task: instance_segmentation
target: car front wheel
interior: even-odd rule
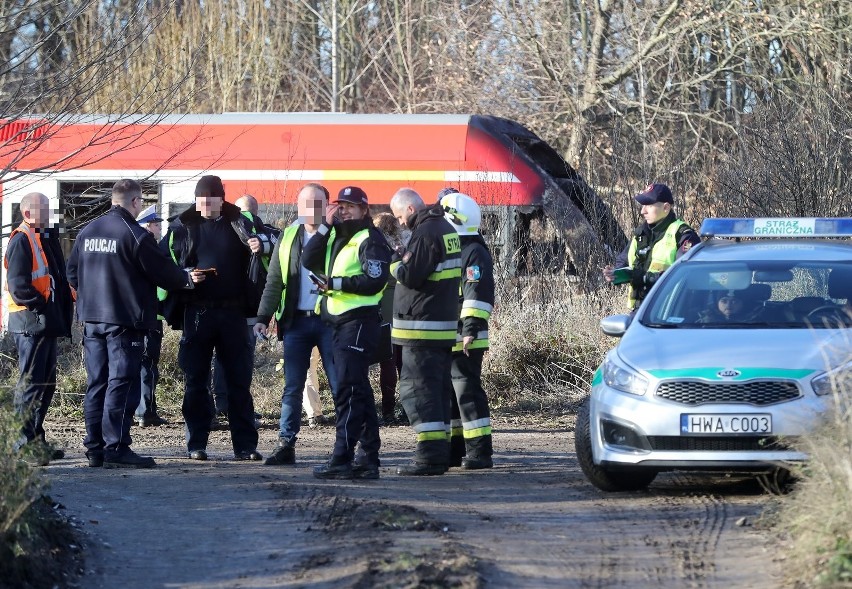
[[[607,469],[594,463],[592,449],[590,411],[590,401],[588,397],[579,408],[575,428],[575,446],[576,454],[582,470],[589,481],[600,490],[608,492],[641,490],[647,488],[657,476],[657,471],[645,468],[628,468],[615,470]]]

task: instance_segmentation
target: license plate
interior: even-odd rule
[[[772,434],[772,416],[768,414],[681,414],[680,430],[682,435],[691,435],[742,434]]]

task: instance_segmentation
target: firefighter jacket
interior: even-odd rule
[[[323,223],[305,247],[302,254],[302,263],[305,268],[327,277],[328,291],[318,299],[318,305],[324,321],[333,325],[338,325],[358,317],[378,317],[381,294],[387,283],[391,253],[391,249],[381,232],[375,228],[370,217],[366,215],[363,219],[335,222],[333,226]]]
[[[153,236],[137,223],[129,211],[115,204],[107,213],[85,226],[78,236],[68,262],[68,276],[71,286],[77,290],[77,319],[82,322],[105,323],[141,330],[156,329],[160,325],[157,316],[157,286],[170,290],[192,287],[187,272],[176,266],[159,248]]]
[[[24,222],[11,233],[4,258],[6,277],[4,295],[9,314],[8,331],[30,335],[42,335],[48,337],[70,337],[72,317],[72,293],[67,279],[65,261],[60,244],[53,231],[37,230]]]
[[[258,322],[266,326],[274,315],[276,319],[279,339],[283,339],[283,331],[291,326],[299,300],[299,285],[301,270],[302,247],[301,245],[304,233],[304,225],[297,222],[287,227],[281,234],[277,241],[270,260],[266,282],[257,313]]]
[[[263,268],[260,259],[263,253],[253,254],[247,243],[249,238],[254,237],[255,224],[241,213],[240,209],[231,203],[223,202],[220,217],[214,220],[204,218],[193,204],[182,213],[170,225],[166,234],[159,245],[181,268],[211,267],[216,269],[216,273],[197,285],[194,289],[169,292],[163,303],[163,314],[169,325],[176,329],[181,329],[186,304],[237,308],[248,318],[255,317],[265,284],[266,272],[251,272]]]
[[[645,297],[661,273],[673,264],[675,260],[692,246],[700,242],[700,238],[692,228],[683,221],[676,218],[672,211],[665,218],[652,225],[645,223],[636,228],[628,249],[627,264],[633,271],[628,298],[630,309],[636,307]]]
[[[463,350],[462,338],[473,335],[474,339],[467,349],[485,349],[489,348],[488,329],[488,322],[493,311],[495,286],[494,282],[492,257],[482,236],[478,234],[469,236],[461,236],[461,266],[460,313],[458,325],[457,341],[453,348],[454,353]]]
[[[412,232],[407,248],[398,260],[392,263],[391,272],[397,281],[394,297],[394,309],[392,321],[392,342],[399,345],[422,347],[451,347],[455,344],[459,317],[458,306],[461,270],[461,245],[459,236],[450,223],[445,220],[443,210],[439,205],[422,209],[414,214],[406,221]]]

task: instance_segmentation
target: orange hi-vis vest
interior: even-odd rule
[[[10,240],[15,234],[20,233],[27,235],[30,243],[32,254],[32,286],[48,301],[52,300],[53,288],[53,280],[49,273],[47,258],[42,247],[40,234],[24,222],[10,234]],[[25,310],[26,307],[18,304],[13,300],[9,291],[7,282],[4,294],[7,299],[7,308],[10,313]],[[4,265],[8,270],[8,264],[4,258]]]

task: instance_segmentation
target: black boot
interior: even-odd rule
[[[403,476],[431,476],[444,474],[447,470],[447,464],[434,464],[418,462],[414,461],[406,465],[397,468],[397,474]]]
[[[491,435],[486,435],[466,440],[466,457],[462,459],[461,465],[463,469],[470,470],[487,469],[493,467],[493,457],[492,439]]]
[[[328,463],[314,467],[313,472],[314,477],[320,479],[353,479],[354,475],[352,465],[349,461],[332,457]]]

